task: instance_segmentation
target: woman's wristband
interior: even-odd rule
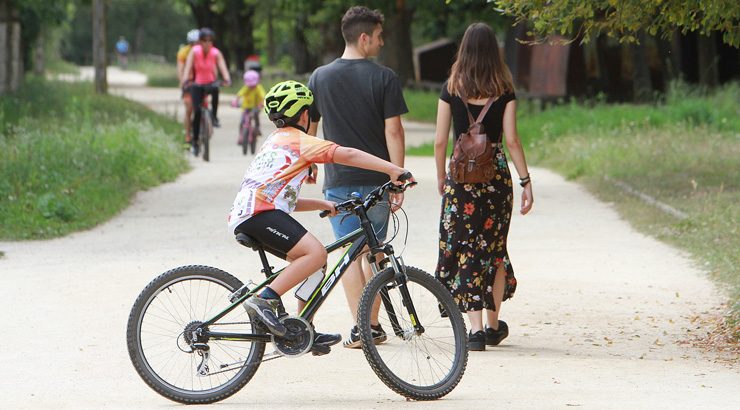
[[[521,187],[525,187],[527,184],[531,183],[531,179],[529,174],[523,178],[520,178],[520,182],[519,183]]]

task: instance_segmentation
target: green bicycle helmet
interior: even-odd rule
[[[313,94],[306,86],[301,83],[292,80],[288,80],[274,85],[265,96],[265,100],[264,109],[270,120],[273,121],[291,119],[301,112],[303,108],[308,108],[313,102]]]

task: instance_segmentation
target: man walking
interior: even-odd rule
[[[356,6],[349,9],[342,18],[341,29],[346,44],[343,55],[331,63],[316,69],[309,79],[309,87],[314,95],[309,133],[316,136],[318,121],[322,118],[324,138],[340,145],[359,149],[403,167],[405,152],[404,132],[400,116],[408,111],[402,92],[400,81],[392,70],[368,59],[378,55],[383,44],[382,33],[383,15],[377,10],[371,10],[363,6]],[[338,202],[345,201],[353,191],[360,193],[363,197],[376,187],[388,181],[386,174],[335,164],[326,164],[324,191],[327,200]],[[365,281],[373,274],[369,265],[363,257],[348,269],[342,280],[349,307],[356,324],[358,304]],[[389,207],[380,204],[370,210],[368,215],[380,240],[384,240],[387,232],[390,205],[392,211],[402,204],[404,194],[391,194]],[[359,228],[359,220],[356,216],[346,217],[340,215],[331,218],[331,223],[337,239]],[[377,322],[377,309],[371,321],[375,344],[385,342],[387,335]],[[343,346],[356,349],[361,346],[358,329],[355,325]]]

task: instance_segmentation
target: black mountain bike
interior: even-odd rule
[[[438,399],[452,391],[462,378],[468,357],[465,323],[449,292],[431,275],[417,268],[406,266],[390,245],[379,242],[366,214],[367,210],[379,202],[387,191],[401,192],[415,183],[398,186],[389,182],[373,190],[364,200],[358,195],[336,206],[338,211],[358,215],[362,227],[326,247],[327,253],[346,248],[344,254],[310,295],[304,309],[296,316],[279,314],[289,332],[283,337],[275,337],[260,323],[251,319],[241,303],[270,283],[280,272],[273,272],[264,251],[256,241],[241,233],[235,237],[241,244],[259,252],[266,280],[258,285],[244,284],[229,273],[208,266],[184,266],[163,273],[146,286],[135,302],[128,320],[127,339],[129,355],[136,370],[148,385],[163,396],[180,403],[210,403],[225,399],[240,390],[253,376],[262,362],[280,357],[298,357],[311,350],[314,339],[311,321],[350,264],[366,253],[375,274],[365,287],[359,303],[358,326],[364,354],[376,374],[388,387],[408,398],[418,400]],[[380,305],[379,322],[390,331],[386,343],[375,345],[373,338],[370,319],[374,305]],[[264,346],[271,342],[277,351],[266,356]],[[411,174],[405,174],[401,180],[409,181]]]

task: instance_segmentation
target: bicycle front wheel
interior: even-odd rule
[[[372,278],[365,287],[358,307],[358,326],[366,358],[377,375],[391,389],[408,398],[416,400],[433,400],[444,396],[454,389],[461,379],[466,367],[468,354],[465,324],[462,316],[448,291],[431,275],[417,268],[407,266],[405,285],[401,284],[392,269],[386,269]],[[372,307],[378,300],[382,301],[378,320],[388,335],[387,342],[378,345],[370,330]],[[402,286],[406,286],[410,300],[404,300]],[[415,328],[417,322],[423,327],[423,332]],[[449,313],[443,318],[440,308]],[[416,313],[415,318],[408,312],[413,309]]]
[[[213,131],[213,127],[211,113],[210,109],[203,109],[203,112],[201,116],[201,124],[200,141],[203,147],[203,157],[204,161],[210,161],[210,139],[212,135]]]
[[[171,400],[187,404],[197,404],[210,403],[225,399],[240,390],[253,377],[261,362],[265,347],[265,342],[237,340],[209,340],[204,342],[207,346],[207,355],[203,354],[204,350],[193,349],[190,343],[191,334],[200,324],[214,316],[230,305],[229,295],[242,286],[241,281],[229,274],[216,268],[201,266],[185,266],[168,271],[155,278],[142,292],[137,299],[129,316],[127,330],[127,342],[130,358],[137,372],[152,389]],[[251,322],[244,308],[238,306],[217,322],[208,327],[212,330],[234,333],[263,333],[262,328]]]
[[[249,143],[248,138],[249,140],[250,129],[249,125],[245,123],[243,123],[241,130],[241,136],[240,140],[241,140],[242,151],[243,155],[247,155]]]

